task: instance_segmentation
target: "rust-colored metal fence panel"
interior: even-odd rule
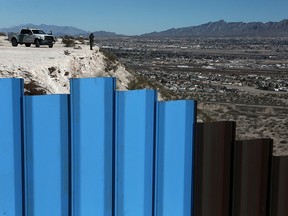
[[[236,125],[235,122],[214,122],[212,123],[198,123],[196,131],[195,160],[195,175],[194,212],[194,216],[229,216],[230,207],[229,203],[231,199],[231,176],[232,172],[231,170],[233,147],[235,140],[235,129]]]
[[[271,212],[270,216],[287,216],[288,214],[288,156],[284,156],[278,157],[274,156],[272,162],[273,165],[271,194],[270,204],[271,208]]]
[[[236,141],[235,145],[234,162],[234,178],[233,183],[234,187],[233,198],[233,209],[232,216],[267,216],[268,214],[269,187],[270,181],[271,164],[273,143],[272,139],[255,139],[257,140],[241,141]]]

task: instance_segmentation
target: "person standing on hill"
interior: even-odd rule
[[[93,50],[94,39],[94,35],[92,32],[89,36],[90,48],[90,50]]]

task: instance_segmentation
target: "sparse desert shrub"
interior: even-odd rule
[[[139,76],[135,78],[129,82],[128,87],[129,90],[141,89],[146,88],[151,86],[151,84],[145,77]]]
[[[106,65],[105,69],[105,73],[106,72],[112,71],[110,70],[116,71],[118,67],[118,62],[117,64],[118,59],[117,58],[113,53],[106,49],[102,48],[100,48],[99,51],[105,56],[104,60]]]
[[[151,89],[158,90],[164,100],[168,100],[175,99],[175,94],[171,91],[167,89],[160,84],[156,82],[149,80],[146,78],[142,76],[135,76],[135,78],[131,80],[128,84],[127,88],[130,90],[141,89]]]
[[[48,68],[49,74],[49,76],[52,78],[56,78],[57,76],[56,72],[57,68],[55,67],[50,67]]]
[[[64,50],[64,55],[70,55],[72,53],[68,50]]]
[[[118,61],[118,58],[115,56],[117,55],[115,55],[110,51],[104,48],[100,48],[99,51],[110,61],[114,63],[114,62]]]
[[[51,73],[55,72],[57,68],[55,67],[50,67],[49,66],[48,71]]]
[[[65,35],[62,40],[62,44],[63,43],[65,47],[74,47],[75,45],[75,38],[71,36]]]
[[[115,71],[118,69],[118,64],[112,63],[111,61],[107,61],[106,63],[105,72],[108,72],[112,70]]]
[[[31,80],[31,82],[24,85],[25,91],[25,95],[42,95],[47,94],[45,90],[44,91],[43,87],[41,87],[33,80]]]

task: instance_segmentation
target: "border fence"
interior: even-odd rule
[[[188,100],[161,102],[157,101],[157,91],[150,90],[116,91],[116,78],[96,78],[70,79],[70,94],[56,95],[24,96],[24,83],[22,79],[0,79],[0,216],[156,216],[288,216],[288,156],[272,157],[273,143],[271,139],[261,139],[242,141],[235,141],[236,122],[196,123],[196,101]]]

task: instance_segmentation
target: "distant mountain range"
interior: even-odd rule
[[[222,20],[215,22],[211,22],[197,26],[186,27],[182,28],[173,28],[165,31],[148,33],[140,35],[142,37],[239,37],[248,36],[271,37],[269,36],[279,37],[288,36],[288,19],[285,19],[279,22],[269,22],[265,23],[259,22],[252,22],[248,23],[240,22],[226,22]],[[28,27],[33,28],[39,28],[44,30],[48,32],[52,31],[54,35],[59,36],[67,35],[78,36],[88,36],[90,32],[82,30],[81,29],[69,26],[43,25],[26,24],[7,28],[0,28],[0,32],[19,32],[20,29]],[[93,32],[95,37],[112,37],[125,36],[123,35],[119,35],[113,32],[99,31]]]
[[[263,37],[274,36],[288,36],[288,20],[286,19],[279,22],[269,22],[265,23],[259,22],[252,22],[248,23],[240,22],[226,22],[222,20],[215,22],[210,22],[202,25],[190,27],[180,28],[175,29],[175,28],[170,29],[165,31],[158,32],[154,32],[142,35],[142,36],[157,37],[220,37],[255,36]]]
[[[38,25],[30,24],[23,24],[25,25],[12,26],[14,27],[6,28],[0,28],[0,32],[6,32],[4,33],[13,32],[21,32],[19,31],[23,28],[36,28],[44,30],[45,32],[49,32],[52,31],[53,35],[58,36],[68,35],[75,36],[88,36],[91,32],[86,31],[75,27],[69,26],[46,25],[44,24]],[[116,33],[103,31],[95,31],[97,32],[93,32],[95,37],[116,37],[117,35]]]

